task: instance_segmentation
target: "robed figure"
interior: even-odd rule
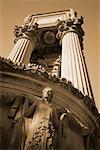
[[[51,88],[47,87],[42,91],[42,100],[34,102],[30,107],[27,112],[26,111],[25,117],[33,116],[31,123],[31,124],[28,129],[27,136],[25,144],[25,146],[24,150],[55,150],[57,146],[57,136],[58,120],[56,112],[52,106],[50,102],[53,95],[53,92]]]
[[[14,129],[10,143],[10,144],[9,148],[12,149],[17,147],[17,150],[56,150],[57,148],[57,139],[58,121],[58,117],[56,111],[52,106],[51,104],[51,100],[53,95],[53,92],[51,88],[49,87],[47,87],[43,89],[42,93],[42,97],[40,100],[38,99],[33,103],[30,105],[28,105],[28,100],[25,100],[22,107],[20,107],[20,108],[16,115],[14,120],[15,120],[16,123],[15,124]],[[27,110],[26,108],[27,105]],[[17,145],[16,143],[17,141]]]

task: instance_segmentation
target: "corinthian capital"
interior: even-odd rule
[[[27,38],[35,36],[38,28],[38,24],[36,23],[33,25],[27,25],[25,24],[21,26],[15,26],[14,31],[14,35],[15,33],[16,38],[23,37],[29,37]]]
[[[67,31],[68,32],[73,31],[77,33],[82,36],[84,35],[84,32],[81,26],[83,23],[83,17],[82,16],[80,17],[76,17],[72,19],[68,18],[66,21],[62,21],[58,20],[58,25],[57,23],[58,28],[58,32],[63,32]]]
[[[64,35],[68,32],[74,32],[78,34],[79,36],[80,43],[82,44],[84,32],[81,26],[82,26],[83,22],[83,17],[82,16],[78,17],[73,13],[72,16],[70,13],[68,16],[66,20],[64,21],[58,20],[58,25],[57,23],[58,30],[57,37],[58,39],[62,39]]]

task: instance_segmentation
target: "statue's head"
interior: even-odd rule
[[[53,92],[52,88],[48,87],[47,87],[43,89],[42,92],[42,98],[50,103],[53,96]]]

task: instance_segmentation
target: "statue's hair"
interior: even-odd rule
[[[42,93],[46,90],[48,90],[52,92],[53,95],[53,89],[49,87],[45,87],[42,91]]]

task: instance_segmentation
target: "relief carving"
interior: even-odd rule
[[[59,55],[57,59],[53,62],[53,68],[51,72],[51,76],[56,78],[60,78],[60,74],[61,62],[61,55]]]
[[[44,42],[47,44],[51,44],[55,43],[56,38],[55,37],[55,33],[51,31],[48,31],[44,33],[43,38]]]

